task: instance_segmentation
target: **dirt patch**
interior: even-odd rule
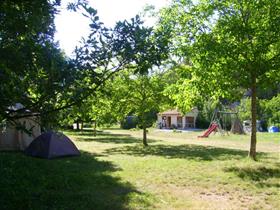
[[[190,186],[181,187],[174,185],[168,184],[163,186],[158,187],[154,186],[149,186],[149,191],[158,194],[160,198],[163,193],[165,198],[166,198],[168,194],[168,200],[160,200],[160,206],[157,206],[163,209],[174,209],[207,210],[213,209],[218,210],[245,210],[252,209],[257,199],[249,195],[241,195],[237,192],[232,192],[226,191],[222,192],[216,189],[211,189],[207,190]],[[267,205],[265,209],[270,209]],[[161,189],[159,190],[155,189]]]

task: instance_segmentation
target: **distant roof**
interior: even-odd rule
[[[168,110],[161,113],[158,114],[171,115],[181,115],[181,114],[178,110],[174,109],[175,110]]]
[[[171,109],[173,110],[169,110],[159,113],[161,115],[182,115],[184,114],[179,111],[177,110],[179,109]],[[194,108],[188,113],[197,111],[197,108]]]

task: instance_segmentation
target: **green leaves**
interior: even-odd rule
[[[259,1],[235,0],[202,0],[193,4],[189,1],[178,1],[174,0],[169,8],[162,11],[160,19],[160,24],[164,26],[173,24],[172,33],[172,42],[174,46],[174,54],[183,58],[185,62],[189,64],[191,68],[191,80],[178,84],[178,88],[182,90],[182,94],[186,95],[185,99],[175,98],[177,103],[188,109],[191,104],[197,104],[202,96],[206,101],[210,96],[216,100],[225,98],[234,101],[238,100],[247,89],[251,89],[252,107],[252,121],[251,144],[249,156],[256,159],[256,115],[257,89],[260,85],[273,86],[277,83],[279,84],[279,80],[276,76],[267,83],[268,76],[280,71],[280,63],[275,60],[280,60],[279,46],[280,40],[279,30],[280,32],[280,15],[279,11],[280,7],[280,2],[277,0],[271,1],[267,0]],[[178,14],[174,17],[169,14]],[[181,101],[187,99],[187,103]]]
[[[151,71],[147,74],[142,74],[138,73],[134,75],[132,71],[125,71],[120,73],[115,77],[111,84],[112,90],[112,95],[111,99],[114,105],[111,111],[115,112],[119,120],[123,119],[128,115],[134,115],[138,116],[139,121],[140,125],[150,126],[155,119],[155,115],[151,115],[151,114],[159,111],[160,107],[167,98],[162,94],[166,84],[161,75]]]
[[[151,28],[144,27],[141,18],[137,16],[129,21],[118,22],[114,28],[105,27],[97,15],[97,11],[89,6],[86,0],[81,0],[68,4],[68,9],[80,13],[90,19],[91,32],[88,38],[82,40],[81,47],[77,47],[75,51],[76,55],[75,59],[69,59],[64,56],[53,39],[54,29],[54,16],[57,12],[56,7],[60,1],[50,1],[44,0],[20,2],[1,0],[0,17],[0,93],[3,97],[0,104],[0,120],[18,117],[22,117],[26,110],[29,110],[28,114],[36,113],[46,119],[51,114],[53,119],[54,112],[69,108],[75,105],[79,105],[88,98],[94,97],[108,79],[115,73],[124,69],[132,68],[137,72],[145,73],[155,65],[159,65],[166,56],[166,39],[157,38]],[[25,107],[20,114],[7,108],[16,103],[21,103]]]
[[[20,2],[16,1],[5,1],[1,1],[0,14],[0,80],[1,86],[0,91],[0,95],[3,96],[0,105],[0,115],[4,118],[18,117],[17,114],[10,115],[8,107],[18,103],[24,104],[25,109],[21,111],[21,115],[27,110],[38,113],[42,111],[46,105],[54,104],[53,96],[62,91],[63,81],[67,80],[68,74],[67,63],[61,52],[57,48],[53,40],[54,30],[54,16],[57,11],[55,7],[59,5],[59,1],[54,1],[50,2],[45,0]]]
[[[252,73],[256,75],[259,83],[266,82],[266,77],[279,71],[280,65],[273,62],[279,59],[279,47],[280,39],[279,35],[280,27],[279,21],[280,17],[275,11],[280,5],[280,1],[238,1],[234,0],[214,1],[207,0],[205,1],[199,1],[194,4],[190,1],[173,1],[169,7],[162,10],[160,14],[160,28],[173,25],[171,42],[173,45],[173,54],[182,58],[183,62],[190,64],[191,76],[184,79],[190,81],[181,84],[181,90],[187,91],[179,94],[186,94],[185,100],[192,101],[191,105],[196,101],[191,99],[195,91],[206,98],[207,96],[216,98],[223,97],[237,99],[242,95],[240,90],[250,88],[251,84],[251,77]],[[279,80],[275,76],[273,81]],[[176,101],[180,104],[180,99]]]

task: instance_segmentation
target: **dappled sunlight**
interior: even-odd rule
[[[158,210],[265,210],[280,209],[280,124],[279,120],[280,112],[280,34],[280,1],[219,0],[130,0],[109,1],[73,0],[1,0],[0,7],[0,121],[0,209],[61,210]],[[85,25],[88,33],[72,42],[74,51],[69,54],[66,46],[72,35],[83,31]],[[74,32],[65,31],[66,37],[55,37],[61,26],[69,26]],[[58,21],[63,13],[67,14],[64,21]],[[104,14],[105,6],[112,11]],[[106,16],[110,17],[112,24],[106,21]]]
[[[93,141],[94,142],[105,143],[122,144],[128,144],[141,143],[141,139],[127,138],[115,138],[109,137],[105,138],[94,137],[90,138],[77,138],[77,141],[82,141],[89,142]]]
[[[247,166],[243,167],[230,167],[225,169],[225,172],[231,172],[235,174],[244,181],[248,181],[253,183],[254,184],[258,187],[264,188],[267,187],[274,187],[279,188],[280,186],[279,177],[280,179],[280,168],[276,166],[258,166],[250,167]]]
[[[151,145],[147,147],[139,146],[129,146],[107,149],[104,153],[109,155],[118,154],[122,154],[136,156],[147,156],[145,155],[161,156],[167,158],[177,158],[190,159],[194,159],[198,161],[202,160],[207,161],[216,160],[220,160],[241,159],[247,157],[247,152],[238,150],[227,149],[211,147],[207,146],[187,145],[165,145],[161,144],[159,145]]]
[[[51,161],[23,156],[21,153],[1,153],[0,158],[1,171],[0,178],[1,192],[3,196],[0,200],[4,207],[17,209],[23,207],[27,209],[43,207],[58,208],[70,207],[76,209],[87,209],[92,206],[96,209],[175,209],[178,207],[186,209],[196,209],[200,208],[211,209],[217,209],[221,204],[225,207],[237,206],[235,209],[246,209],[245,205],[252,207],[256,205],[268,209],[278,205],[277,199],[279,184],[279,162],[275,153],[258,153],[258,162],[252,161],[247,157],[247,150],[231,149],[228,145],[235,141],[227,140],[223,141],[225,145],[223,148],[210,145],[197,145],[196,143],[204,144],[208,142],[215,143],[213,139],[205,140],[200,142],[196,139],[190,140],[188,136],[192,137],[193,133],[180,134],[174,133],[167,133],[169,139],[164,139],[161,133],[156,139],[156,132],[150,131],[149,136],[155,135],[153,139],[148,139],[149,147],[142,146],[141,136],[141,131],[111,130],[103,132],[99,131],[95,137],[92,132],[82,132],[70,131],[66,132],[73,140],[82,153],[80,157],[57,159]],[[247,144],[242,140],[236,140],[241,144]],[[49,204],[49,200],[55,203]]]
[[[82,142],[91,142],[106,143],[111,144],[109,143],[118,144],[140,144],[142,143],[142,139],[133,137],[129,134],[124,134],[107,132],[101,131],[97,132],[96,136],[95,137],[93,131],[84,133],[79,132],[75,132],[71,131],[73,132],[67,132],[67,133],[75,138],[75,141]],[[150,143],[154,143],[158,141],[156,140],[149,140]]]
[[[158,129],[149,129],[148,135],[148,143],[153,140],[160,141],[170,144],[180,144],[193,145],[210,146],[220,148],[226,148],[236,150],[248,151],[250,140],[249,142],[250,135],[238,135],[234,134],[226,135],[222,135],[218,134],[210,136],[209,138],[204,138],[200,139],[196,137],[201,133],[192,131],[188,132],[177,133],[172,131],[168,132],[162,131]],[[280,134],[262,133],[258,133],[258,138],[259,138],[257,147],[257,151],[261,153],[262,152],[269,152],[280,153],[280,138],[277,136]],[[128,135],[137,139],[142,138],[142,131],[140,130],[132,131],[134,130],[122,130],[118,129],[116,130],[107,130],[105,131],[111,134]]]

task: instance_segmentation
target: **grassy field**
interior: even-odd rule
[[[149,147],[145,148],[141,145],[141,131],[127,131],[116,129],[99,132],[95,138],[90,130],[82,132],[66,132],[73,140],[82,153],[80,157],[46,160],[27,157],[20,153],[0,152],[0,209],[154,209],[212,209],[279,209],[280,185],[280,162],[279,158],[280,142],[280,134],[258,133],[258,161],[253,161],[247,158],[247,151],[249,144],[249,136],[230,135],[226,136],[215,135],[207,139],[197,139],[198,132],[179,133],[150,130],[148,135],[149,141]]]

